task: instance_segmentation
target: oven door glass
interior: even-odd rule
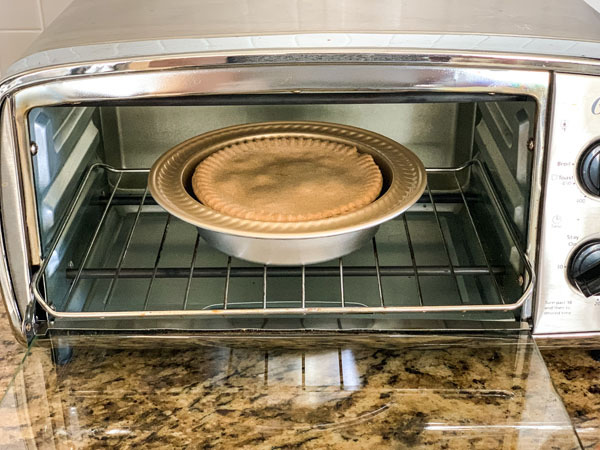
[[[125,342],[109,335],[93,337],[52,337],[48,340],[34,342],[3,397],[0,407],[0,446],[69,448],[95,446],[188,446],[212,448],[354,448],[413,447],[458,448],[469,442],[477,448],[579,448],[572,425],[531,336],[525,333],[509,332],[466,336],[429,334],[409,337],[385,335],[258,335],[252,338],[224,334],[189,338],[131,338]]]

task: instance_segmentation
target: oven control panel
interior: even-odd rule
[[[550,126],[547,168],[545,180],[538,272],[538,284],[534,322],[534,334],[557,333],[600,332],[600,77],[564,74],[556,74],[555,81],[553,114]]]

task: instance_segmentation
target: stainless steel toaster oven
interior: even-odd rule
[[[544,13],[532,20],[530,30],[516,30],[511,18],[486,19],[465,28],[457,17],[438,17],[435,0],[421,2],[417,10],[398,14],[391,4],[375,17],[356,2],[350,18],[330,17],[335,7],[324,4],[289,18],[284,11],[259,12],[260,7],[226,22],[226,5],[177,19],[166,29],[159,9],[131,8],[121,17],[109,17],[99,3],[76,1],[1,82],[0,175],[1,248],[0,277],[2,292],[16,337],[22,341],[47,335],[115,333],[123,335],[216,332],[393,332],[415,330],[529,330],[538,336],[579,336],[600,333],[600,60],[599,17],[583,14],[586,3],[574,5],[584,22],[554,19],[554,28],[544,26]],[[148,193],[148,170],[165,151],[188,138],[227,126],[275,120],[323,121],[355,126],[392,138],[416,153],[426,167],[428,184],[421,198],[404,214],[381,225],[373,240],[349,255],[319,264],[300,266],[257,265],[233,258],[208,246],[194,227],[162,210]],[[433,18],[415,28],[410,18],[428,10]],[[477,16],[477,1],[468,6]]]

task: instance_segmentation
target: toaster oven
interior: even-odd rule
[[[286,35],[265,29],[258,38],[234,38],[235,34],[202,38],[203,52],[194,39],[147,41],[126,35],[124,44],[71,47],[65,32],[53,42],[42,39],[39,50],[17,63],[1,84],[0,175],[1,242],[0,277],[2,292],[16,337],[23,342],[36,336],[106,333],[124,335],[215,332],[254,333],[356,332],[528,330],[539,336],[588,336],[600,330],[600,63],[589,56],[549,55],[556,41],[546,40],[547,49],[516,53],[488,50],[484,44],[467,52],[456,39],[441,49],[421,47],[415,34],[403,44],[386,34],[344,33],[355,41],[339,44],[342,34],[304,34],[292,44]],[[275,120],[325,121],[359,127],[389,137],[413,151],[426,166],[428,185],[419,200],[399,218],[383,223],[368,244],[346,256],[318,264],[299,266],[258,265],[230,257],[206,244],[195,227],[165,212],[148,193],[148,170],[165,151],[188,138],[227,126]]]

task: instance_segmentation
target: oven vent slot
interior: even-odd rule
[[[185,316],[224,317],[265,317],[272,316],[303,317],[311,315],[365,315],[396,313],[495,311],[500,314],[520,307],[531,294],[534,275],[525,254],[520,247],[484,167],[476,160],[458,168],[428,169],[428,187],[419,202],[399,218],[383,224],[371,244],[337,261],[302,267],[267,267],[233,259],[205,245],[194,227],[168,214],[154,202],[144,185],[148,169],[118,169],[98,164],[89,169],[32,286],[35,298],[52,317],[77,319],[172,317]],[[515,269],[510,256],[516,252],[520,256],[520,266]]]

